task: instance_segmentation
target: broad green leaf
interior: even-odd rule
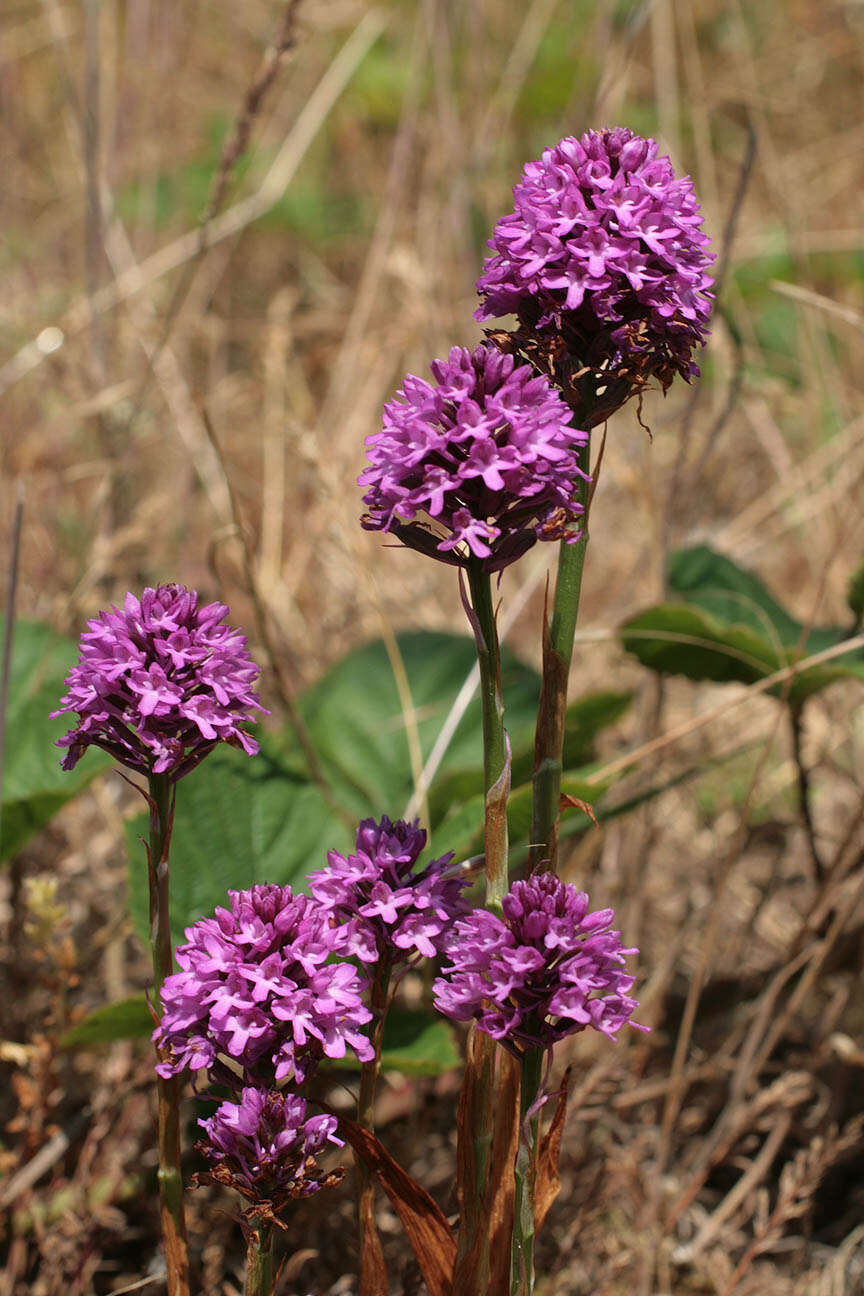
[[[661,604],[629,619],[621,629],[623,646],[651,669],[694,679],[751,684],[805,658],[841,643],[849,632],[844,626],[805,626],[782,607],[755,575],[705,546],[673,553],[669,567],[670,587],[687,602]],[[864,677],[864,654],[859,650],[843,654],[826,665],[808,668],[789,685],[778,684],[771,691],[776,696],[786,696],[793,707],[836,680]]]
[[[62,1037],[61,1046],[65,1048],[84,1047],[140,1038],[150,1038],[155,1025],[145,998],[142,994],[98,1007]]]
[[[398,817],[412,793],[413,781],[407,727],[409,719],[416,723],[422,759],[426,759],[475,660],[474,642],[468,637],[425,631],[402,633],[397,641],[411,696],[414,716],[406,718],[384,641],[367,644],[340,661],[300,699],[300,705],[324,769],[341,803],[359,818],[383,814]],[[540,677],[505,648],[502,653],[502,685],[505,704],[505,722],[512,744],[522,744],[533,736]],[[475,695],[461,720],[440,767],[439,778],[455,770],[481,770],[482,763],[480,698]]]
[[[54,743],[74,724],[74,716],[65,715],[53,720],[48,718],[66,692],[65,678],[77,659],[77,645],[41,623],[17,620],[14,627],[7,709],[0,860],[7,860],[17,853],[65,803],[110,764],[108,756],[92,748],[71,772],[61,770],[62,751]],[[0,617],[0,642],[3,634],[3,621]]]
[[[656,671],[686,675],[691,679],[751,683],[779,669],[779,657],[771,645],[746,627],[728,627],[696,606],[684,604],[662,604],[629,619],[621,630],[623,646],[643,663]]]
[[[805,632],[803,624],[788,613],[772,595],[756,575],[706,546],[697,546],[673,553],[669,559],[668,571],[670,588],[687,602],[702,608],[726,625],[745,625],[777,647],[799,649]],[[843,636],[846,629],[839,627],[812,627],[806,637],[806,651],[811,654],[837,643]]]
[[[454,807],[458,807],[482,795],[483,780],[482,767],[475,766],[465,769],[457,769],[437,776],[429,790],[428,803],[431,828],[434,836],[438,827]]]
[[[290,884],[297,890],[304,888],[306,875],[323,864],[328,849],[347,850],[351,840],[347,829],[328,805],[318,787],[291,768],[277,742],[260,732],[261,752],[253,758],[226,746],[218,748],[195,770],[179,782],[170,854],[172,931],[175,944],[182,940],[184,929],[198,918],[212,913],[217,905],[226,906],[228,889],[246,889],[259,882]],[[140,838],[147,836],[147,819],[142,815],[126,825],[129,856],[129,903],[135,925],[144,942],[148,940],[148,888],[146,854]]]

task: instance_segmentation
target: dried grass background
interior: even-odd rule
[[[640,947],[642,1016],[655,1030],[611,1048],[580,1038],[572,1049],[577,1085],[562,1160],[563,1191],[545,1229],[543,1295],[864,1293],[861,962],[864,877],[864,726],[860,686],[836,685],[809,707],[804,750],[826,880],[817,884],[797,804],[795,764],[778,706],[754,693],[650,678],[616,647],[616,625],[661,595],[666,552],[702,540],[755,569],[803,621],[843,621],[846,580],[864,552],[864,244],[862,235],[864,7],[855,0],[653,0],[536,0],[513,6],[494,0],[269,1],[7,0],[0,15],[0,227],[0,529],[7,540],[19,485],[25,497],[18,612],[74,634],[97,608],[148,582],[178,579],[228,603],[262,655],[261,615],[274,650],[264,680],[268,704],[309,682],[355,643],[409,626],[465,629],[453,574],[359,530],[362,445],[404,372],[479,336],[473,287],[492,222],[505,211],[522,163],[562,135],[619,123],[653,135],[694,180],[721,257],[722,294],[700,386],[645,401],[651,441],[629,407],[612,420],[595,504],[572,692],[613,684],[638,689],[638,707],[607,743],[609,761],[651,743],[631,781],[705,767],[657,801],[587,838],[566,865],[599,904],[614,904],[627,939]],[[121,823],[127,801],[109,778],[68,809],[13,867],[2,892],[6,976],[0,1058],[10,1079],[0,1154],[6,1222],[0,1291],[15,1296],[161,1289],[151,1180],[149,1058],[131,1044],[90,1059],[58,1053],[56,1039],[78,1003],[116,998],[143,983],[145,963],[124,919]],[[384,1133],[450,1211],[449,1086],[423,1082],[384,1091]],[[284,1292],[353,1292],[350,1199],[345,1195],[300,1210]],[[236,1292],[240,1257],[228,1202],[189,1198],[204,1291]],[[501,584],[508,641],[536,664],[548,547],[538,546]],[[421,1291],[391,1217],[381,1208],[397,1291]]]

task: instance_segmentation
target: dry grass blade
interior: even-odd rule
[[[386,25],[386,17],[374,8],[365,13],[310,97],[256,192],[230,207],[206,226],[206,248],[210,247],[239,233],[271,209],[281,198],[330,111],[359,65]],[[140,263],[115,273],[114,280],[89,297],[74,303],[51,327],[59,331],[61,343],[87,326],[94,313],[105,313],[139,293],[198,254],[201,240],[200,230],[194,229],[147,257]],[[0,394],[43,363],[57,349],[44,343],[44,327],[34,340],[22,347],[0,370]]]

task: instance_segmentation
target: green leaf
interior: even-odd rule
[[[672,554],[669,565],[669,583],[674,592],[685,597],[687,602],[661,604],[629,619],[621,629],[622,645],[643,663],[658,672],[683,675],[691,679],[753,684],[789,665],[841,643],[848,634],[844,626],[816,626],[807,628],[784,609],[755,575],[707,547],[701,546]],[[776,684],[771,691],[775,696],[787,696],[791,705],[798,706],[810,696],[839,679],[864,677],[864,652],[854,650],[823,666],[811,667],[788,684]]]
[[[57,709],[66,690],[65,678],[77,659],[77,644],[37,622],[15,621],[6,718],[5,762],[3,784],[2,838],[0,842],[0,860],[10,859],[43,827],[57,811],[110,763],[108,756],[92,748],[71,772],[61,770],[62,751],[54,745],[75,721],[69,714],[50,720],[50,712]],[[0,640],[5,629],[0,617]]]
[[[385,814],[398,817],[412,794],[413,780],[406,719],[384,641],[366,644],[339,662],[300,699],[300,705],[323,767],[341,803],[359,817]],[[476,658],[473,641],[468,637],[425,631],[402,633],[397,642],[408,683],[422,756],[425,762]],[[506,708],[504,721],[514,745],[532,737],[539,694],[539,676],[506,649],[502,651],[502,685]],[[476,694],[461,719],[439,769],[439,778],[456,771],[482,770],[481,703]]]
[[[170,852],[171,890],[171,926],[175,945],[181,941],[185,927],[228,902],[228,889],[246,889],[256,883],[267,882],[303,889],[306,875],[324,862],[328,849],[346,850],[352,843],[347,829],[331,810],[318,787],[293,769],[275,740],[261,732],[261,752],[254,758],[227,746],[219,747],[193,772],[178,783],[175,819]],[[133,920],[142,940],[148,942],[149,910],[146,854],[140,839],[147,836],[147,818],[143,815],[127,823],[127,843],[130,857],[129,902]]]
[[[629,619],[621,630],[623,646],[643,663],[656,671],[684,675],[694,680],[752,683],[779,669],[780,661],[776,651],[763,639],[744,627],[728,627],[695,606],[684,604],[662,604]]]
[[[63,1036],[60,1042],[63,1048],[84,1047],[140,1038],[151,1038],[154,1026],[148,1005],[143,995],[139,995],[102,1006],[91,1013]]]
[[[389,1011],[385,1024],[381,1058],[382,1070],[398,1071],[408,1074],[437,1075],[460,1066],[460,1058],[452,1028],[446,1020],[435,1012],[426,1010],[411,1010],[397,1007]]]
[[[705,610],[723,624],[741,624],[779,645],[797,648],[803,628],[774,598],[756,575],[705,545],[674,552],[669,558],[668,577],[671,590],[683,596],[685,601]]]

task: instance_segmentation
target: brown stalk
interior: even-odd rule
[[[472,1028],[468,1036],[465,1064],[457,1118],[457,1195],[460,1211],[457,1253],[453,1270],[452,1296],[474,1296],[487,1288],[490,1274],[490,1237],[483,1229],[492,1157],[494,1095],[494,1043],[489,1036]],[[485,1145],[488,1151],[485,1161],[479,1154]]]
[[[499,1048],[498,1053],[498,1075],[496,1095],[496,1119],[494,1123],[489,1188],[490,1275],[488,1288],[490,1296],[508,1296],[510,1282],[510,1257],[513,1226],[515,1184],[513,1171],[518,1145],[521,1070],[518,1059]]]
[[[356,1154],[361,1157],[376,1177],[392,1203],[417,1260],[430,1296],[451,1296],[451,1279],[457,1246],[452,1231],[440,1209],[423,1187],[414,1180],[390,1155],[372,1132],[364,1129],[356,1122],[340,1116],[340,1130]]]

